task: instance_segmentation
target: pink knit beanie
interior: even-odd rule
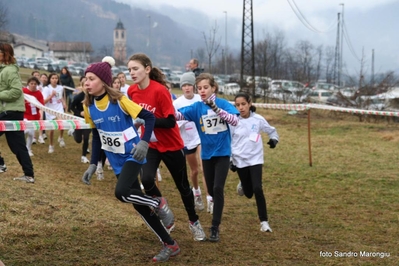
[[[88,72],[94,73],[97,76],[106,84],[111,87],[112,85],[112,73],[111,68],[115,65],[115,61],[112,57],[108,56],[107,56],[102,59],[102,62],[94,63],[90,64],[87,68],[85,72],[85,74]]]

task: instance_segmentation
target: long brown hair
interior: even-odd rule
[[[13,48],[10,44],[6,43],[0,43],[0,49],[3,53],[3,61],[2,63],[7,65],[12,64],[16,64],[16,60],[14,57],[14,52]]]
[[[125,95],[120,91],[116,90],[104,83],[104,85],[103,85],[107,94],[109,98],[110,102],[115,103],[123,97]],[[85,97],[83,103],[83,104],[87,106],[87,107],[93,104],[96,96],[91,95],[87,93],[85,93]]]
[[[129,61],[137,61],[144,66],[145,69],[148,65],[150,68],[149,78],[167,87],[166,80],[165,82],[164,75],[160,69],[152,66],[152,63],[149,57],[145,54],[141,53],[139,53],[132,55],[129,59]]]

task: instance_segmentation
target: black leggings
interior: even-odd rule
[[[89,140],[90,134],[92,130],[90,129],[75,129],[74,133],[73,134],[75,142],[80,143],[81,143],[83,139],[82,150],[82,156],[86,156],[87,155],[87,151],[89,144]]]
[[[146,159],[147,159],[147,163],[143,165],[142,183],[145,189],[147,195],[160,197],[161,193],[155,183],[156,172],[159,165],[162,160],[173,177],[175,184],[180,193],[180,195],[184,205],[190,221],[194,222],[198,220],[198,215],[196,214],[194,202],[194,196],[191,188],[188,179],[185,156],[184,155],[183,150],[173,151],[167,151],[162,153],[155,149],[149,148]]]
[[[266,202],[263,191],[262,184],[262,164],[241,168],[237,168],[237,172],[245,195],[247,198],[251,198],[255,193],[255,198],[257,206],[258,215],[261,222],[264,221],[268,221]]]
[[[25,135],[24,130],[20,131],[0,131],[0,136],[5,134],[8,145],[13,154],[15,154],[18,161],[21,166],[23,171],[26,176],[34,177],[33,165],[26,146]],[[23,121],[24,112],[14,111],[7,111],[0,114],[0,119],[5,121],[10,120],[18,120]]]
[[[133,161],[127,161],[123,166],[120,174],[117,176],[118,180],[115,189],[115,194],[116,198],[123,202],[128,203],[132,203],[133,206],[150,229],[159,237],[162,242],[170,244],[174,243],[173,239],[170,236],[161,223],[159,219],[154,213],[154,212],[150,207],[154,208],[158,206],[159,202],[153,198],[144,194],[140,188],[140,184],[138,178],[142,165],[137,163]]]
[[[203,166],[203,172],[205,177],[207,189],[209,194],[213,197],[214,206],[213,211],[212,226],[219,226],[221,222],[222,214],[224,206],[224,188],[229,168],[230,160],[230,156],[221,156],[219,157],[213,157],[208,160],[202,160]]]

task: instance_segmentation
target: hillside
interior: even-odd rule
[[[91,43],[95,51],[92,56],[101,56],[112,51],[113,43],[113,30],[120,19],[125,26],[128,43],[128,55],[138,52],[149,54],[155,64],[182,68],[189,59],[191,49],[197,49],[204,42],[196,31],[184,25],[176,23],[170,18],[159,13],[134,7],[109,0],[84,0],[54,1],[38,0],[34,1],[26,0],[5,2],[9,13],[8,31],[46,41],[85,41]],[[149,30],[151,23],[151,33]]]

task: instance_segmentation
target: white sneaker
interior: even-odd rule
[[[74,130],[75,129],[69,129],[68,132],[68,136],[73,136]]]
[[[193,235],[194,240],[197,241],[204,241],[206,240],[206,236],[201,225],[199,220],[198,220],[194,223],[189,222],[189,227]]]
[[[48,153],[54,153],[54,146],[51,146],[50,144],[49,148]]]
[[[260,227],[260,231],[265,232],[272,232],[272,230],[269,225],[268,222],[269,221],[263,221],[260,223],[261,229]]]
[[[157,175],[158,181],[162,181],[162,178],[159,168],[157,168]]]
[[[44,133],[43,132],[42,136],[44,140],[47,139],[47,135]]]
[[[201,211],[204,210],[204,203],[203,203],[201,195],[195,195],[194,197],[195,207],[196,209]]]
[[[244,194],[244,193],[241,182],[239,182],[237,186],[237,193],[239,196],[243,196]]]
[[[207,212],[210,212],[208,213],[213,214],[213,210],[214,204],[213,200],[207,200]]]
[[[81,162],[84,163],[90,163],[90,162],[86,156],[81,156]]]
[[[32,151],[33,150],[28,150],[28,152],[30,157],[34,156],[34,155]]]
[[[101,167],[97,167],[96,173],[97,177],[98,180],[102,180],[104,179],[103,168]]]
[[[32,144],[37,144],[37,141],[35,137],[32,139]]]
[[[63,148],[64,146],[65,148],[65,143],[63,138],[59,138],[58,140],[59,144],[59,146]]]
[[[45,142],[42,136],[39,136],[38,141],[40,144],[45,144]]]

